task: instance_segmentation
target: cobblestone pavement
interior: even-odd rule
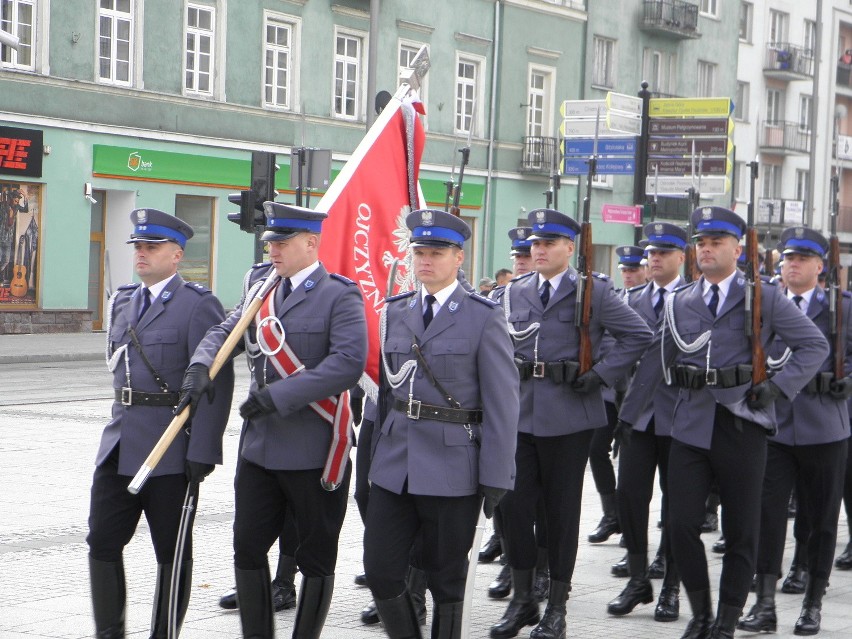
[[[102,361],[40,362],[38,356],[3,360],[3,347],[0,343],[0,564],[3,578],[0,629],[2,639],[92,637],[85,536],[93,458],[110,406],[109,378]],[[231,538],[233,511],[233,480],[239,424],[236,403],[225,439],[225,464],[203,483],[195,532],[195,566],[192,598],[182,637],[191,638],[240,637],[238,613],[220,610],[217,598],[233,585]],[[609,567],[623,555],[616,538],[597,546],[584,542],[601,515],[591,475],[587,473],[579,552],[568,611],[568,636],[593,639],[681,637],[688,617],[688,605],[684,600],[682,619],[667,625],[653,622],[653,606],[642,606],[625,618],[608,617],[605,604],[619,593],[626,581],[609,576]],[[352,497],[341,537],[335,594],[323,638],[378,638],[384,636],[380,628],[361,625],[358,612],[371,599],[367,589],[354,586],[352,577],[361,570],[362,526]],[[144,520],[125,553],[128,581],[128,637],[147,637],[156,566]],[[834,572],[825,602],[822,638],[833,639],[852,637],[852,573]],[[497,563],[478,566],[472,618],[472,639],[488,637],[488,628],[501,616],[507,602],[487,599],[486,589],[501,568]],[[781,638],[790,637],[801,602],[800,596],[777,594]],[[276,613],[277,636],[289,638],[295,611]],[[717,534],[705,535],[714,587],[718,584],[720,557],[708,551]],[[245,396],[247,381],[244,362],[238,361],[238,401]],[[848,532],[843,524],[837,552],[841,552]],[[658,518],[659,495],[655,495],[651,522]],[[651,544],[659,543],[657,529],[651,531]],[[71,348],[66,359],[75,359]]]

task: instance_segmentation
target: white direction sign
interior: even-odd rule
[[[643,103],[641,98],[609,91],[605,103],[609,109],[626,112],[641,117],[642,113],[642,107]]]
[[[692,177],[664,176],[655,177],[649,174],[646,180],[646,193],[671,196],[687,197],[687,191],[693,186],[700,191],[701,195],[721,195],[727,193],[729,189],[729,179],[725,176],[702,176],[700,180],[697,178],[693,181]]]
[[[606,117],[607,107],[606,100],[566,100],[562,102],[561,112],[564,118],[595,118],[599,112],[602,120]]]
[[[633,115],[610,111],[607,115],[607,122],[608,128],[614,131],[621,131],[625,133],[629,133],[635,135],[641,135],[641,117],[637,117]]]
[[[849,136],[839,135],[837,141],[836,155],[838,159],[845,160],[852,160],[852,137]]]

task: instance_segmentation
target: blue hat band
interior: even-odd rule
[[[432,226],[429,227],[419,226],[412,229],[412,239],[426,239],[434,241],[439,241],[448,242],[463,246],[465,238],[462,234],[446,227]]]
[[[577,233],[569,227],[561,224],[553,223],[545,223],[543,224],[533,224],[533,232],[540,231],[545,233],[549,233],[568,236],[571,240],[575,239]]]
[[[641,255],[628,255],[619,258],[619,265],[639,265],[644,256]]]
[[[648,235],[649,245],[655,245],[660,243],[674,245],[684,249],[687,243],[680,237],[673,235]]]
[[[532,244],[532,241],[524,239],[526,240],[515,240],[511,243],[513,248],[531,248]]]
[[[696,230],[699,232],[706,231],[722,233],[728,233],[740,238],[742,237],[742,233],[741,229],[738,225],[717,219],[713,219],[709,220],[702,220],[698,222]]]
[[[791,248],[799,248],[807,250],[807,251],[816,253],[821,256],[825,255],[824,248],[818,243],[807,239],[789,238],[785,244],[785,250]]]
[[[187,237],[181,233],[171,228],[165,226],[149,224],[135,226],[133,235],[146,235],[161,236],[169,238],[177,242],[182,247],[184,247],[187,240]]]
[[[279,229],[304,230],[309,232],[320,233],[321,231],[322,220],[310,220],[290,218],[269,218],[265,227]]]

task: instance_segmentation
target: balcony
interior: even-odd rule
[[[639,28],[643,31],[666,38],[679,40],[700,38],[701,34],[698,30],[698,5],[680,0],[643,0],[643,9]]]
[[[558,138],[541,136],[528,136],[523,138],[523,148],[521,164],[519,171],[523,173],[537,173],[549,175],[555,166],[556,153],[558,152]]]
[[[772,43],[767,46],[764,59],[763,72],[765,77],[786,81],[804,80],[813,78],[813,69],[814,63],[813,50],[787,43]]]
[[[811,148],[812,140],[811,132],[797,122],[781,121],[766,121],[761,123],[759,145],[761,152],[777,155],[785,155],[793,153],[809,153]]]

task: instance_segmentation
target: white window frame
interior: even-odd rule
[[[801,94],[799,97],[799,117],[798,124],[800,132],[811,133],[810,124],[810,119],[813,106],[813,100],[811,95],[805,94]]]
[[[717,18],[719,17],[719,0],[700,0],[699,9],[700,14]]]
[[[784,108],[786,96],[783,90],[771,88],[767,88],[765,97],[766,113],[766,123],[770,123],[774,125],[779,125],[784,122],[785,117]]]
[[[218,15],[217,6],[196,3],[187,3],[184,16],[184,25],[182,79],[183,94],[188,96],[213,98],[215,92],[216,84],[217,38],[218,26],[217,21]],[[198,88],[198,78],[201,73],[198,69],[197,48],[198,40],[201,36],[209,38],[210,46],[209,57],[210,61],[208,89],[204,90]],[[197,27],[189,27],[189,14],[190,10],[211,12],[211,27],[210,31]],[[196,44],[196,60],[195,67],[192,71],[188,68],[187,61],[188,53],[187,40],[193,34]],[[189,72],[193,73],[193,87],[186,87],[186,77]]]
[[[765,199],[780,199],[780,190],[782,167],[781,165],[765,163],[761,167],[761,174],[759,182],[761,183],[761,197]]]
[[[368,49],[368,35],[364,32],[336,26],[334,31],[331,82],[331,116],[339,120],[355,121],[364,120],[366,115],[365,94],[365,76],[366,72],[365,53]],[[343,62],[347,59],[337,55],[337,43],[339,38],[350,38],[358,41],[358,50],[355,65],[354,79],[355,85],[354,114],[338,113],[336,105],[337,62]]]
[[[593,70],[592,85],[597,87],[614,88],[616,84],[616,64],[615,66],[617,40],[595,35],[593,38]],[[604,53],[605,59],[601,61],[601,53]],[[602,63],[603,67],[599,68]]]
[[[416,54],[425,43],[399,38],[397,47],[398,85],[410,78],[412,68],[409,66],[402,66],[400,59],[403,49],[410,53],[412,51]],[[420,100],[423,104],[426,112],[426,116],[421,116],[421,121],[425,130],[428,130],[428,116],[430,111],[428,101],[429,89],[429,73],[421,79],[421,86],[417,93]],[[427,45],[427,52],[431,52],[431,47]]]
[[[736,200],[740,202],[747,202],[750,197],[750,182],[751,170],[747,162],[739,161],[736,164],[736,175],[737,179],[736,194]]]
[[[20,37],[20,48],[28,49],[30,57],[30,64],[23,64],[19,62],[22,52],[3,45],[2,50],[3,56],[8,55],[10,61],[4,61],[0,57],[0,68],[9,70],[28,71],[32,72],[36,71],[39,51],[41,18],[39,6],[43,3],[38,0],[11,0],[12,14],[10,20],[0,20],[0,28],[7,32]],[[32,24],[28,25],[30,31],[28,42],[21,30],[21,25],[18,20],[19,14],[19,8],[22,5],[31,7]]]
[[[768,33],[767,31],[767,43],[771,46],[779,44],[785,44],[789,42],[789,30],[790,14],[788,13],[772,9],[769,9],[769,19],[767,22]]]
[[[817,26],[815,21],[807,19],[804,20],[803,42],[803,46],[807,55],[815,56],[815,52],[816,34]]]
[[[261,101],[265,109],[281,111],[300,112],[300,79],[299,74],[301,46],[301,30],[302,22],[299,17],[281,13],[265,10],[263,26],[263,62],[261,70]],[[289,45],[287,49],[288,60],[287,79],[287,99],[285,104],[278,104],[275,100],[268,101],[266,95],[266,57],[269,50],[280,53],[283,49],[279,46],[268,44],[266,37],[267,30],[269,26],[285,27],[289,29]]]
[[[698,97],[714,97],[717,89],[716,85],[718,72],[718,65],[712,62],[702,60],[698,60],[696,95]]]
[[[752,44],[753,37],[754,3],[743,1],[739,4],[741,5],[740,14],[740,23],[739,38],[741,42]],[[743,34],[743,25],[745,28],[745,34]]]
[[[95,44],[95,74],[98,82],[118,86],[133,86],[136,71],[135,64],[137,58],[135,52],[135,45],[138,40],[136,13],[136,0],[129,0],[129,13],[112,9],[105,9],[100,7],[100,2],[98,2]],[[117,60],[116,55],[116,25],[119,20],[129,21],[128,68],[128,80],[119,80],[115,78]],[[110,77],[102,77],[100,69],[100,44],[101,36],[100,22],[103,17],[111,19],[111,28],[109,36],[110,42]]]
[[[749,122],[750,87],[750,82],[737,81],[734,116],[735,119],[744,122]]]
[[[526,136],[554,137],[555,108],[556,68],[537,64],[529,64],[527,76],[527,91]],[[534,110],[533,99],[536,94],[541,98],[541,119],[540,130],[537,134],[532,132],[532,115]],[[537,89],[532,86],[533,74],[543,76],[543,85],[541,89]]]
[[[796,172],[795,195],[795,199],[807,203],[808,199],[809,170],[805,169],[797,169]]]
[[[485,57],[465,52],[456,51],[455,63],[454,67],[453,122],[454,133],[458,135],[470,135],[474,137],[482,137],[485,107],[485,79],[486,61]],[[471,85],[473,89],[473,99],[471,119],[472,133],[467,129],[459,127],[459,88],[463,85]],[[463,63],[473,65],[475,72],[475,76],[472,83],[466,78],[461,79],[458,74],[459,66]],[[467,118],[467,108],[462,117]]]

